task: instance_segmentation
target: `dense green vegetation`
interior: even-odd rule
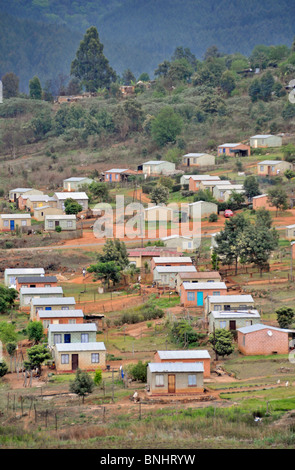
[[[295,14],[295,7],[292,2],[271,0],[239,2],[232,0],[215,1],[191,0],[180,1],[176,0],[115,0],[103,1],[37,0],[0,0],[0,34],[1,44],[0,69],[2,74],[13,71],[21,77],[21,90],[26,90],[33,69],[44,84],[47,79],[55,78],[59,73],[67,76],[78,45],[87,28],[94,25],[98,28],[108,58],[112,67],[121,75],[129,68],[137,78],[143,72],[147,72],[151,77],[159,62],[169,58],[177,46],[182,45],[191,49],[198,59],[202,59],[208,47],[217,44],[220,50],[225,53],[239,51],[243,54],[249,55],[255,44],[286,44],[290,47],[294,35],[293,22]]]

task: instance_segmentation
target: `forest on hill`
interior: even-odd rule
[[[144,71],[151,76],[159,63],[169,58],[177,46],[189,47],[198,59],[202,59],[207,48],[215,43],[222,53],[233,53],[238,51],[248,56],[256,44],[274,45],[283,44],[290,46],[294,35],[295,4],[286,0],[279,2],[275,0],[248,1],[234,0],[206,0],[114,0],[104,1],[38,0],[0,0],[0,42],[0,75],[12,71],[19,76],[22,91],[28,91],[28,79],[37,74],[43,83],[59,74],[67,75],[77,47],[87,28],[93,25],[97,27],[101,39],[105,47],[105,52],[112,66],[119,75],[130,68],[137,78]]]

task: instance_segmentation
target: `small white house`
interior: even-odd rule
[[[68,215],[62,214],[57,214],[55,215],[45,215],[45,222],[44,227],[45,231],[54,231],[58,226],[61,227],[62,231],[67,231],[76,230],[76,215],[72,214]]]
[[[208,154],[204,153],[188,153],[182,157],[182,165],[189,167],[201,167],[214,166],[215,164],[215,156],[213,155]]]
[[[160,222],[171,221],[173,218],[173,210],[165,205],[161,206],[162,205],[157,205],[155,206],[149,207],[145,209],[144,210],[144,220],[150,222]]]
[[[196,201],[198,202],[191,203],[187,206],[189,206],[189,217],[193,219],[201,219],[207,217],[209,217],[211,213],[217,214],[218,212],[218,208],[217,204],[205,201]]]
[[[67,192],[56,192],[53,197],[57,200],[57,208],[64,210],[65,208],[65,200],[70,198],[71,199],[75,200],[77,202],[82,206],[82,210],[87,210],[88,208],[88,202],[89,198],[85,192],[71,192],[70,194]]]
[[[148,176],[169,175],[175,171],[175,164],[171,162],[159,160],[160,161],[156,160],[157,161],[149,161],[142,164],[142,173]]]
[[[65,179],[63,182],[63,187],[64,191],[78,191],[81,186],[85,184],[88,185],[90,185],[93,181],[94,180],[87,177],[72,177]]]
[[[258,148],[277,147],[281,147],[282,145],[282,137],[274,135],[257,135],[250,137],[250,146],[254,148]]]
[[[63,291],[62,287],[51,287],[37,288],[39,287],[31,288],[21,287],[20,290],[20,306],[21,308],[25,307],[29,307],[32,299],[35,298],[61,297],[63,297]]]
[[[196,238],[196,239],[186,236],[180,235],[172,235],[164,237],[163,236],[160,240],[164,242],[165,246],[166,247],[173,248],[180,252],[185,251],[194,251],[198,247],[200,243],[200,239]]]
[[[17,268],[9,269],[11,268],[6,268],[4,272],[4,282],[5,286],[9,287],[16,288],[16,278],[22,276],[24,276],[45,275],[45,271],[44,268]]]

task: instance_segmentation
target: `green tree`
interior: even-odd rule
[[[161,204],[166,204],[168,200],[169,196],[169,189],[165,186],[159,184],[152,190],[151,195],[151,202],[155,203],[156,205]]]
[[[98,386],[101,384],[102,380],[102,373],[101,369],[96,369],[95,373],[94,378],[93,380],[95,385]]]
[[[154,71],[154,75],[157,77],[166,77],[169,71],[171,65],[169,61],[166,60],[164,61],[158,65],[158,68]]]
[[[256,219],[255,224],[258,226],[267,227],[265,228],[270,229],[272,225],[272,219],[270,211],[266,210],[263,206],[262,208],[257,209],[256,214]]]
[[[142,361],[138,361],[138,363],[130,368],[129,370],[129,374],[130,374],[133,380],[139,381],[145,383],[147,380],[147,368],[148,362],[143,363]]]
[[[0,378],[6,375],[8,371],[8,367],[6,363],[2,360],[0,360]]]
[[[295,172],[293,170],[289,169],[287,169],[284,173],[285,177],[289,180],[295,177]]]
[[[107,184],[107,183],[93,181],[88,187],[89,192],[91,197],[100,202],[108,202],[109,200],[109,188]]]
[[[251,83],[248,89],[248,92],[252,102],[256,102],[257,100],[261,98],[261,84],[259,79],[257,78],[251,82]]]
[[[76,57],[71,64],[71,74],[79,79],[88,92],[94,92],[103,87],[109,87],[111,83],[116,81],[116,72],[111,68],[107,59],[103,53],[104,45],[100,42],[97,29],[93,26],[86,30],[87,31],[76,53]]]
[[[123,72],[122,77],[123,84],[129,86],[136,83],[136,78],[132,71],[129,69],[128,69]]]
[[[222,357],[230,355],[234,351],[233,340],[232,332],[223,328],[219,328],[221,329],[216,329],[214,332],[209,335],[209,342],[212,346],[212,350],[213,349],[216,355],[216,360],[218,360],[218,356],[222,356]]]
[[[95,274],[95,278],[98,279],[103,280],[107,285],[109,289],[110,284],[111,280],[114,286],[116,284],[120,281],[122,268],[119,266],[113,261],[110,261],[106,262],[98,262],[98,263],[94,265],[90,265],[87,269],[88,272],[93,273]]]
[[[274,78],[270,71],[269,71],[264,75],[263,75],[260,81],[261,87],[261,96],[262,100],[267,101],[271,98],[271,95],[273,90],[274,82],[275,84]]]
[[[44,334],[43,325],[41,321],[32,321],[28,323],[26,330],[28,337],[30,341],[34,341],[35,344],[38,344],[42,339]]]
[[[75,200],[71,198],[67,198],[64,203],[65,209],[64,209],[66,214],[68,215],[75,214],[75,215],[82,211],[83,209],[83,207]]]
[[[92,379],[87,372],[82,371],[79,369],[77,369],[75,379],[74,381],[71,381],[70,386],[69,388],[70,392],[74,393],[81,397],[82,397],[82,403],[84,403],[85,397],[87,395],[93,392],[94,386],[95,385]]]
[[[3,99],[7,99],[19,96],[19,79],[13,72],[9,72],[4,75],[1,80],[3,85]]]
[[[276,217],[278,213],[278,210],[286,210],[288,207],[288,202],[287,204],[288,199],[287,194],[281,187],[274,187],[276,188],[271,188],[268,192],[268,196],[267,200],[269,204],[273,207],[276,207]]]
[[[193,69],[189,62],[184,58],[181,58],[171,63],[167,76],[173,81],[187,81],[191,76],[193,72]]]
[[[252,175],[245,177],[243,188],[245,191],[245,196],[251,200],[252,200],[252,198],[261,194],[259,188],[259,184],[256,177]]]
[[[276,310],[277,320],[278,323],[280,328],[287,329],[292,325],[294,318],[295,313],[293,308],[284,306]]]
[[[235,77],[233,73],[229,71],[224,71],[221,77],[220,85],[222,90],[228,94],[226,95],[230,95],[233,90],[235,89],[236,85]]]
[[[49,351],[44,344],[39,344],[34,346],[27,350],[28,360],[28,364],[29,368],[37,368],[39,371],[41,376],[42,370],[42,365],[45,361],[46,360],[51,359],[51,355]]]
[[[1,340],[3,344],[12,343],[10,342],[15,342],[17,338],[17,334],[15,330],[15,325],[11,323],[9,323],[5,321],[1,321],[0,324],[0,340]]]
[[[171,107],[168,106],[163,108],[151,123],[151,134],[152,138],[159,146],[163,146],[169,142],[174,143],[177,137],[181,132],[183,124],[181,117],[176,113],[175,113]]]
[[[118,266],[122,269],[129,265],[129,261],[127,249],[126,244],[118,239],[113,240],[109,239],[105,242],[102,253],[99,253],[97,256],[98,261],[103,263],[112,261]]]
[[[14,307],[15,301],[16,300],[18,296],[18,292],[14,289],[13,288],[9,288],[3,285],[0,285],[0,314],[6,313],[11,309]]]
[[[289,120],[295,117],[295,105],[288,101],[285,105],[282,111],[282,116],[284,120]]]
[[[29,82],[29,95],[31,99],[40,100],[42,99],[42,89],[40,81],[38,77],[36,76],[34,76]]]
[[[150,81],[150,77],[148,73],[144,72],[139,76],[138,81],[141,81],[146,82]]]

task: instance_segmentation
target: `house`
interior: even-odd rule
[[[161,351],[157,351],[154,356],[154,363],[164,363],[168,362],[173,363],[195,363],[195,362],[203,364],[204,372],[204,378],[210,378],[210,362],[211,358],[209,352],[206,350],[199,350],[188,350],[182,351],[184,350]]]
[[[265,160],[258,163],[257,164],[257,172],[259,176],[275,176],[280,174],[284,174],[285,171],[289,169],[292,170],[293,168],[293,164],[289,162],[281,160]]]
[[[256,210],[260,208],[264,208],[267,210],[271,211],[275,211],[276,210],[275,206],[270,206],[270,204],[268,202],[268,195],[266,194],[261,194],[263,195],[254,196],[252,199],[252,204],[253,210]]]
[[[64,211],[62,209],[58,209],[55,207],[51,207],[47,205],[44,206],[35,208],[34,207],[33,218],[36,220],[42,222],[45,220],[45,216],[50,215],[62,215]]]
[[[213,191],[213,195],[215,199],[221,202],[227,202],[233,192],[241,194],[245,194],[245,191],[242,184],[228,184],[230,185],[223,184],[219,185],[219,184],[214,187]]]
[[[33,212],[35,208],[40,208],[44,206],[49,206],[55,208],[57,207],[57,202],[55,198],[48,195],[29,195],[25,194],[21,196],[20,196],[18,200],[18,206],[20,210],[27,210]]]
[[[143,268],[146,262],[150,267],[152,258],[157,257],[179,256],[179,255],[176,249],[168,249],[164,247],[149,246],[151,247],[128,249],[128,256],[130,264],[134,264],[139,268]]]
[[[56,276],[47,276],[41,275],[39,276],[20,276],[16,278],[16,290],[20,292],[20,288],[24,287],[29,288],[40,288],[57,287],[57,280]]]
[[[290,240],[295,240],[295,224],[291,225],[286,226],[286,238]]]
[[[212,311],[246,311],[254,309],[254,300],[252,296],[245,294],[235,295],[211,296],[207,296],[205,303],[205,317]]]
[[[189,217],[192,219],[196,219],[201,220],[202,218],[209,217],[211,213],[217,214],[218,212],[218,206],[217,204],[205,201],[199,201],[192,203],[188,204],[189,210]]]
[[[190,175],[184,174],[186,175],[182,175],[180,179],[180,183],[182,187],[188,187],[189,185],[189,180],[191,176],[192,176],[194,175]]]
[[[203,175],[190,175],[189,182],[189,191],[193,191],[194,192],[199,190],[200,189],[200,185],[202,181],[220,181],[220,177],[219,176]]]
[[[72,214],[68,215],[63,214],[59,215],[45,215],[44,224],[44,230],[47,231],[54,231],[58,226],[61,227],[62,231],[67,231],[76,230],[77,221],[76,216],[77,215]]]
[[[222,155],[238,157],[250,156],[251,154],[251,150],[250,145],[248,145],[241,143],[224,143],[226,144],[219,145],[218,148],[218,156],[222,156]]]
[[[181,286],[183,282],[199,283],[200,282],[204,283],[205,282],[221,282],[221,278],[220,274],[216,271],[198,271],[189,273],[188,272],[182,273],[178,273],[176,277],[177,281],[176,286],[176,292],[180,293]]]
[[[63,297],[63,291],[62,287],[57,286],[55,287],[21,287],[20,290],[20,307],[22,308],[26,307],[30,307],[31,300],[35,298],[46,298],[55,297],[55,298],[59,297]]]
[[[257,310],[253,309],[254,310],[218,311],[211,311],[208,315],[208,329],[209,333],[213,333],[214,329],[218,329],[223,328],[227,330],[234,331],[242,327],[250,326],[256,324],[260,323],[260,315]]]
[[[56,310],[67,310],[74,309],[76,304],[74,297],[53,297],[49,298],[32,298],[31,303],[30,320],[36,320],[37,311],[43,310],[47,311]]]
[[[165,205],[161,206],[162,205],[157,205],[155,206],[149,207],[144,209],[144,220],[147,222],[171,222],[173,219],[173,210]]]
[[[22,195],[24,194],[31,195],[42,195],[43,193],[42,191],[32,188],[16,188],[9,191],[9,201],[17,203],[18,198]]]
[[[92,371],[98,368],[103,370],[106,366],[106,349],[103,342],[91,342],[87,343],[59,343],[54,346],[54,358],[56,371],[61,373],[68,372],[72,372],[78,369],[78,368],[85,371]]]
[[[211,181],[213,180],[209,181],[202,181],[200,182],[199,189],[204,191],[209,190],[210,193],[213,194],[214,187],[218,184],[219,185],[229,185],[232,183],[228,180]]]
[[[90,343],[96,341],[97,327],[95,323],[71,324],[53,324],[53,323],[48,326],[48,346],[51,347],[59,343]]]
[[[129,169],[121,169],[115,168],[109,170],[105,172],[104,179],[105,182],[118,182],[127,181],[129,176],[137,174],[137,172]]]
[[[160,240],[164,242],[165,246],[168,248],[173,248],[177,249],[178,252],[189,251],[195,251],[197,247],[198,247],[200,243],[200,239],[198,238],[193,238],[186,236],[182,235],[178,235],[174,234],[176,235],[172,235],[160,238]]]
[[[72,199],[79,203],[82,207],[82,210],[87,210],[88,208],[88,202],[89,198],[85,192],[71,192],[70,194],[67,192],[56,192],[53,197],[57,200],[57,208],[60,209],[64,210],[65,209],[65,205],[64,204],[66,199]]]
[[[182,157],[182,165],[189,167],[203,167],[214,166],[215,164],[215,156],[213,155],[208,154],[204,153],[188,153]]]
[[[175,172],[175,164],[171,162],[165,161],[157,160],[155,161],[149,161],[144,163],[138,167],[138,171],[142,171],[143,174],[147,176],[152,176],[167,175],[171,174]]]
[[[199,283],[191,282],[183,282],[180,287],[180,301],[182,306],[187,307],[203,307],[205,300],[208,296],[218,297],[227,295],[227,288],[225,282],[197,282]]]
[[[44,268],[17,268],[9,269],[11,268],[6,268],[4,272],[4,282],[5,286],[9,287],[16,288],[16,278],[21,276],[40,275],[45,275],[45,271]]]
[[[181,266],[177,265],[175,266],[156,266],[153,271],[153,276],[154,282],[156,282],[159,287],[167,287],[173,289],[176,287],[177,278],[176,278],[178,273],[183,272],[195,272],[196,270],[195,266],[191,265],[186,266],[184,265]]]
[[[199,362],[189,363],[181,363],[165,362],[163,363],[149,363],[147,367],[147,382],[148,392],[151,396],[164,395],[189,395],[203,392],[204,377],[204,369],[203,364]]]
[[[251,137],[250,138],[250,146],[254,148],[260,148],[277,147],[281,147],[282,145],[282,138],[281,136],[269,135],[256,135]]]
[[[29,214],[0,214],[0,231],[13,231],[17,229],[18,228],[30,227],[31,225],[31,215]]]
[[[75,191],[73,192],[79,191],[82,185],[90,185],[94,180],[90,178],[86,177],[71,177],[64,180],[63,181],[63,190],[68,192]]]
[[[238,348],[241,353],[245,355],[262,355],[285,354],[289,354],[289,334],[294,335],[294,330],[283,329],[265,325],[260,323],[238,329]]]
[[[192,265],[192,261],[191,257],[177,256],[168,257],[164,257],[160,256],[162,257],[156,257],[152,258],[151,262],[151,266],[153,270],[156,266],[187,266]]]
[[[41,321],[43,325],[44,333],[47,334],[47,331],[50,324],[80,324],[84,323],[84,315],[82,309],[78,309],[74,310],[50,310],[52,311],[39,310],[37,311],[36,320]]]
[[[120,90],[123,96],[128,95],[133,95],[135,92],[135,86],[133,85],[121,85],[120,88]]]

